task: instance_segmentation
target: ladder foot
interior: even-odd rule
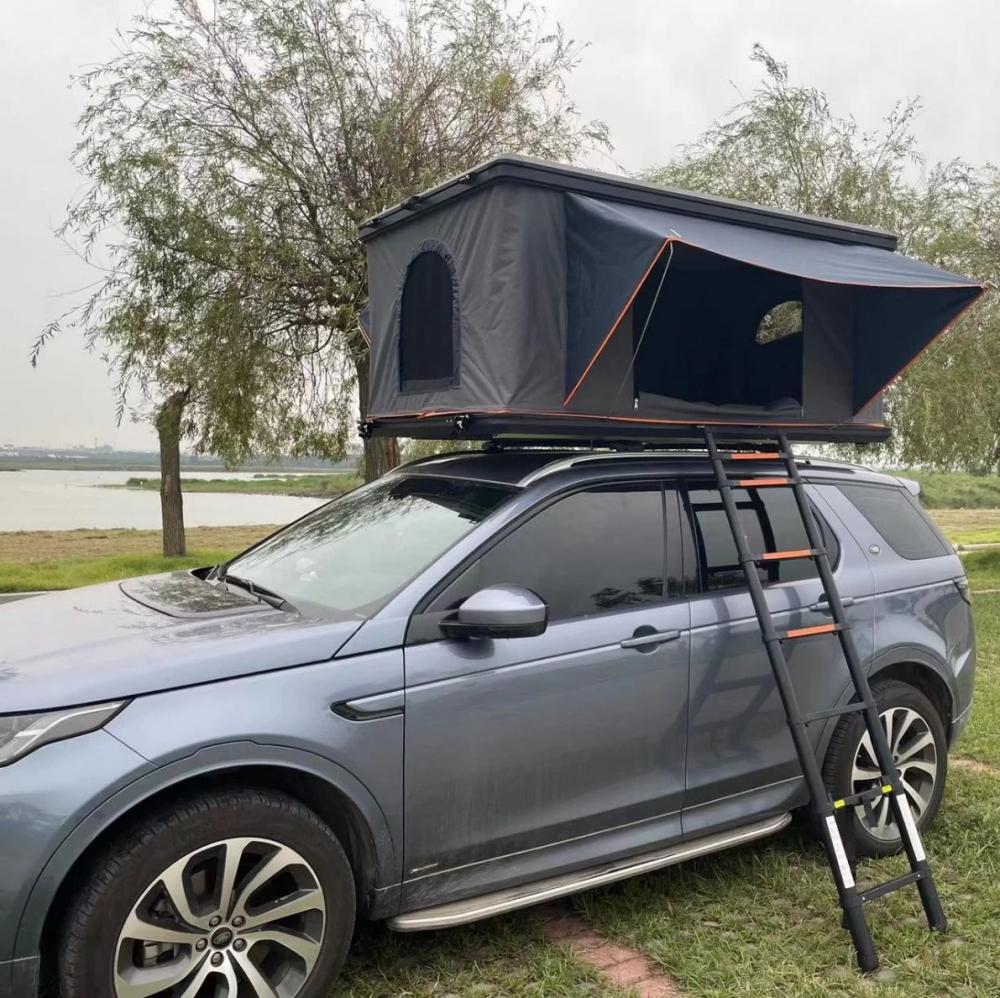
[[[859,969],[864,973],[871,973],[877,970],[880,965],[879,960],[870,931],[860,905],[844,910],[844,920],[853,942]]]

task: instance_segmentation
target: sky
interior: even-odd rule
[[[837,113],[855,116],[863,127],[874,128],[897,99],[919,96],[925,107],[915,126],[922,154],[931,162],[960,156],[971,162],[1000,162],[1000,61],[996,57],[1000,6],[993,0],[741,0],[548,0],[547,11],[576,40],[589,43],[569,84],[583,117],[606,120],[616,149],[590,161],[600,169],[634,171],[665,161],[753,89],[761,73],[748,57],[755,41],[789,64],[793,81],[825,89]],[[99,357],[86,351],[79,333],[68,330],[46,347],[37,370],[30,367],[27,356],[38,331],[72,304],[98,275],[52,235],[81,184],[69,160],[83,97],[68,85],[72,74],[110,57],[115,52],[115,32],[146,7],[143,0],[0,0],[0,216],[6,233],[0,245],[0,443],[61,446],[108,444],[121,448],[155,448],[155,438],[147,424],[115,424],[114,380]]]

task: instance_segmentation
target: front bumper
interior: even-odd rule
[[[33,987],[44,969],[39,966],[42,931],[53,899],[70,866],[86,843],[81,844],[75,855],[65,844],[83,820],[122,788],[152,768],[148,762],[103,729],[91,733],[49,744],[0,770],[0,997],[34,998]]]

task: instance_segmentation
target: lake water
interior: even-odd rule
[[[156,472],[112,471],[25,470],[0,473],[0,531],[60,530],[82,528],[116,528],[157,529],[161,526],[159,493],[155,491],[99,488],[103,485],[123,484],[131,477],[156,477]],[[197,493],[184,494],[184,515],[186,527],[285,523],[302,515],[322,503],[322,499],[282,496]],[[181,478],[213,478],[252,479],[253,473],[195,471],[182,474]]]

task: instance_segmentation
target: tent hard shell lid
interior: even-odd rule
[[[371,342],[369,415],[362,429],[367,433],[434,438],[558,438],[614,441],[684,437],[699,425],[781,429],[796,439],[864,441],[886,437],[880,392],[983,293],[983,285],[896,253],[896,237],[879,230],[668,189],[512,155],[493,160],[368,220],[360,230],[368,252],[370,304],[365,327]]]

